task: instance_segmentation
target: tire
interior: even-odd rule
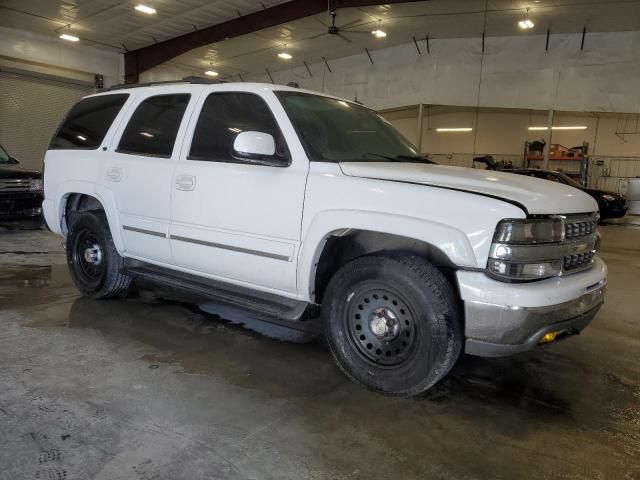
[[[67,261],[72,278],[79,291],[85,296],[90,298],[99,299],[124,296],[128,289],[132,279],[121,273],[124,268],[124,260],[116,250],[105,213],[101,209],[76,213],[71,216],[69,229],[66,241],[66,247]]]
[[[438,382],[450,371],[460,354],[463,334],[457,301],[452,287],[440,271],[424,259],[410,254],[364,256],[354,260],[340,268],[330,281],[324,297],[322,314],[326,337],[331,351],[339,367],[352,380],[375,391],[389,395],[409,397],[421,394]]]

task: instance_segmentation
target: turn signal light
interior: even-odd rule
[[[540,344],[552,342],[555,340],[559,332],[548,332],[541,338],[539,342]]]

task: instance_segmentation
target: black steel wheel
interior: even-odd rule
[[[111,235],[106,217],[103,211],[88,211],[72,214],[66,241],[67,260],[72,279],[77,287],[83,295],[93,298],[105,298],[124,295],[128,289],[131,279],[123,274],[124,260],[118,253]]]
[[[371,285],[354,292],[354,296],[349,303],[349,310],[345,320],[352,341],[364,359],[376,365],[386,367],[394,367],[410,360],[416,351],[419,325],[416,321],[417,316],[411,307],[401,294],[384,285],[377,286]]]
[[[74,262],[77,266],[77,273],[87,284],[92,283],[100,282],[106,271],[103,256],[104,247],[96,234],[87,228],[83,228],[74,235],[72,251],[71,252]]]
[[[330,280],[323,300],[322,313],[327,342],[339,366],[349,378],[373,390],[390,395],[413,396],[423,393],[447,374],[460,354],[463,336],[461,321],[453,288],[440,271],[426,260],[410,254],[366,255],[344,265]]]

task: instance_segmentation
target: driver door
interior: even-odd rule
[[[272,110],[277,107],[284,117],[284,111],[271,91],[264,95],[246,92],[220,91],[203,97],[197,106],[187,136],[192,142],[186,142],[175,170],[172,184],[170,242],[175,264],[183,269],[244,286],[283,293],[296,294],[297,255],[300,245],[302,211],[308,165],[305,158],[291,158],[287,144]],[[259,165],[233,155],[233,145],[236,135],[244,130],[268,133],[276,139],[276,166]]]

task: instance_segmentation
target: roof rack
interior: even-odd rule
[[[160,81],[131,84],[117,84],[103,90],[101,91],[111,91],[124,89],[137,88],[160,85],[179,84],[221,84],[226,82],[222,80],[217,80],[194,76],[188,76],[183,78],[180,80]]]

